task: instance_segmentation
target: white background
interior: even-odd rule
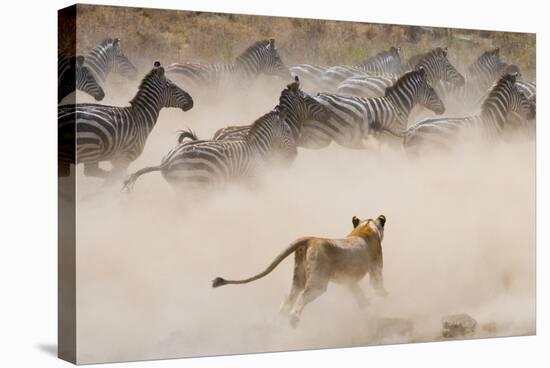
[[[8,0],[3,2],[1,11],[0,104],[0,153],[1,167],[0,210],[2,214],[0,228],[0,367],[60,367],[70,365],[56,358],[56,220],[56,79],[57,9],[72,4],[66,0],[40,1]],[[389,366],[458,367],[472,366],[529,367],[549,366],[550,330],[548,319],[548,235],[548,163],[550,138],[547,117],[546,95],[549,78],[550,19],[542,1],[477,1],[463,0],[454,2],[415,0],[372,1],[342,0],[330,2],[311,2],[291,0],[259,1],[234,0],[230,3],[212,0],[162,1],[126,0],[95,3],[105,4],[272,15],[455,27],[533,32],[537,32],[538,132],[538,175],[537,258],[538,272],[537,337],[504,338],[459,342],[431,343],[317,351],[130,363],[134,367],[199,367],[224,366],[237,367],[332,366],[350,365]]]

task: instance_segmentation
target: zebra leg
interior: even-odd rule
[[[99,167],[99,162],[92,162],[88,163],[84,163],[84,175],[87,176],[92,177],[105,178],[109,176],[110,172]]]
[[[105,187],[109,186],[118,181],[124,179],[127,175],[127,169],[130,165],[130,161],[125,159],[119,159],[112,161],[113,168],[103,185]]]

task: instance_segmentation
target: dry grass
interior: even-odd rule
[[[330,65],[335,64],[354,64],[393,45],[402,47],[405,58],[438,46],[448,46],[450,50],[450,59],[462,70],[486,49],[499,46],[509,62],[517,64],[528,79],[535,79],[535,34],[482,31],[360,23],[306,19],[191,12],[133,8],[78,5],[78,52],[84,53],[105,37],[121,37],[127,54],[148,64],[153,60],[159,59],[164,63],[193,61],[210,62],[230,62],[252,43],[266,37],[275,37],[284,60],[289,64],[306,62]]]

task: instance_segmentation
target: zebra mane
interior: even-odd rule
[[[393,91],[397,89],[401,89],[403,85],[412,79],[416,79],[422,75],[423,74],[425,74],[425,70],[421,68],[422,69],[416,69],[405,73],[401,76],[398,79],[393,85],[386,88],[385,95],[386,97],[390,95]]]
[[[147,75],[146,74],[140,83],[140,84],[138,88],[138,92],[136,94],[129,103],[132,105],[136,103],[139,95],[139,92],[143,90],[146,86],[152,79],[160,76],[164,76],[164,69],[163,67],[159,65],[158,67],[154,67]]]
[[[256,50],[262,48],[266,48],[271,44],[273,43],[272,39],[266,39],[258,41],[257,42],[250,46],[236,58],[237,63],[241,60],[246,58],[252,53]]]

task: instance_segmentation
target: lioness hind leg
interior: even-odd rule
[[[297,300],[290,314],[290,323],[293,328],[296,328],[299,323],[300,317],[303,310],[305,306],[317,298],[325,292],[327,287],[328,281],[327,279],[327,283],[323,286],[318,284],[316,285],[312,285],[306,284],[305,288],[301,291],[297,298]]]
[[[330,274],[326,260],[321,257],[314,249],[308,249],[305,256],[307,263],[305,265],[306,281],[304,289],[299,294],[290,314],[290,323],[293,328],[297,327],[302,312],[305,306],[320,296],[326,291],[330,277]]]
[[[295,303],[297,298],[301,291],[305,288],[306,280],[305,256],[306,252],[306,248],[299,248],[295,253],[295,258],[294,271],[291,290],[288,296],[281,307],[280,313],[283,315],[288,315],[288,314]]]

